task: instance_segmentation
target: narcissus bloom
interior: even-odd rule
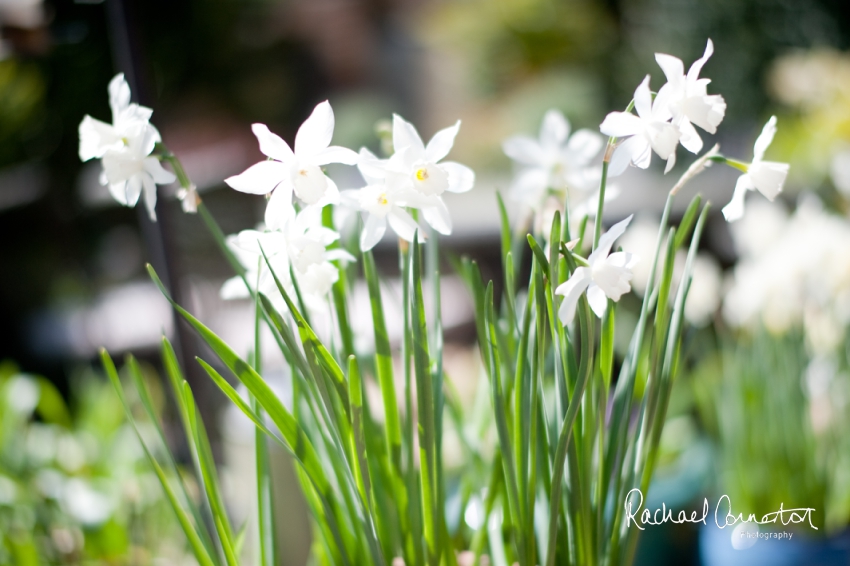
[[[645,170],[650,164],[652,151],[656,152],[661,158],[667,160],[666,173],[675,165],[675,152],[680,136],[679,129],[667,121],[670,116],[667,105],[658,101],[653,102],[649,86],[650,78],[648,74],[643,82],[639,85],[634,94],[634,106],[637,112],[637,116],[629,112],[613,112],[608,114],[600,126],[600,130],[603,134],[619,138],[628,138],[617,146],[610,162],[608,176],[616,176],[622,173],[630,163]]]
[[[743,217],[746,193],[750,190],[757,190],[772,202],[781,191],[789,170],[789,164],[763,160],[764,154],[771,143],[776,131],[776,117],[772,116],[766,124],[754,145],[754,155],[753,162],[747,166],[745,174],[738,178],[732,199],[722,210],[725,218],[729,223]]]
[[[582,293],[587,289],[587,299],[594,313],[601,318],[606,310],[608,297],[616,302],[625,293],[630,292],[630,282],[633,276],[632,269],[639,259],[636,255],[625,252],[610,253],[613,244],[625,231],[633,216],[631,216],[616,224],[600,238],[598,246],[588,258],[588,266],[578,267],[567,281],[558,286],[554,293],[565,297],[559,309],[559,318],[564,325],[569,324],[574,318],[578,301]]]
[[[260,151],[271,159],[257,163],[242,173],[224,180],[227,184],[238,191],[250,194],[271,194],[265,216],[265,223],[271,229],[281,228],[295,214],[292,199],[293,192],[305,205],[321,207],[327,204],[339,204],[339,192],[334,182],[322,172],[321,166],[333,163],[352,165],[357,163],[357,154],[349,149],[337,146],[330,146],[334,128],[334,114],[329,103],[325,101],[318,105],[297,131],[293,150],[282,138],[271,132],[265,124],[253,124],[252,129],[259,142]]]
[[[424,219],[436,230],[443,234],[451,234],[451,219],[441,196],[446,191],[457,193],[465,192],[473,188],[475,177],[474,172],[467,166],[451,161],[441,161],[451,150],[460,126],[460,120],[455,124],[436,133],[426,146],[413,125],[397,115],[393,115],[393,143],[395,152],[386,163],[387,170],[400,174],[392,178],[393,188],[415,191],[424,197],[418,207],[422,210]]]
[[[707,86],[711,80],[706,78],[699,78],[699,74],[705,64],[713,53],[713,44],[709,38],[703,57],[694,62],[685,76],[683,61],[671,55],[656,53],[656,60],[663,71],[668,81],[659,91],[655,101],[659,108],[667,107],[672,118],[672,123],[679,128],[681,135],[680,142],[688,150],[696,154],[702,149],[703,142],[693,125],[698,126],[708,132],[714,134],[725,116],[726,104],[721,95],[707,95]]]
[[[600,135],[587,129],[578,130],[570,136],[570,124],[560,111],[553,109],[545,113],[538,139],[525,135],[512,136],[502,143],[503,152],[520,166],[511,190],[511,195],[515,201],[524,203],[538,211],[542,208],[548,190],[569,193],[579,191],[582,195],[589,194],[599,186],[599,172],[590,167],[590,162],[602,149],[603,141]],[[571,200],[570,208],[580,204]]]
[[[147,209],[151,219],[155,221],[156,184],[167,184],[175,181],[176,177],[162,167],[158,158],[151,155],[156,145],[161,139],[159,132],[149,121],[152,114],[151,109],[130,102],[131,94],[129,86],[121,73],[113,78],[108,87],[113,123],[108,124],[86,115],[79,126],[79,155],[82,161],[98,158],[102,159],[103,171],[100,177],[101,184],[107,185],[114,199],[125,206],[134,206],[143,192]]]
[[[387,224],[403,239],[411,242],[418,226],[415,220],[403,207],[416,207],[429,202],[428,198],[404,186],[403,181],[393,177],[401,174],[386,170],[384,163],[368,150],[363,148],[360,153],[358,168],[368,184],[359,190],[342,191],[342,203],[354,209],[362,211],[364,227],[360,240],[360,247],[362,251],[370,250],[379,242],[386,232]]]

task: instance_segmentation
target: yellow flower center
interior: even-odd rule
[[[429,176],[426,168],[422,168],[418,169],[415,174],[417,180],[420,181],[425,181]]]
[[[308,175],[308,171],[306,169],[302,169],[299,171],[299,175],[307,177],[306,176]]]
[[[379,204],[382,205],[387,205],[388,201],[386,194],[381,194],[378,199]]]

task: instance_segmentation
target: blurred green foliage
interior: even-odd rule
[[[0,564],[151,564],[156,556],[181,557],[183,540],[170,538],[174,520],[156,485],[156,480],[108,382],[92,372],[83,372],[72,381],[71,403],[67,404],[58,390],[43,377],[20,372],[14,364],[4,361],[0,366]]]

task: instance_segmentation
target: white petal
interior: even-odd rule
[[[541,165],[542,149],[537,141],[528,136],[522,135],[517,135],[506,139],[502,144],[502,148],[505,154],[513,160],[526,165]]]
[[[777,121],[776,116],[772,116],[765,125],[761,133],[754,143],[754,161],[762,160],[766,150],[770,145],[773,139],[777,129],[776,126]]]
[[[630,216],[614,225],[600,237],[599,244],[588,259],[588,261],[592,266],[597,261],[604,260],[609,254],[613,244],[625,231],[634,215]]]
[[[633,114],[624,112],[611,112],[606,117],[600,127],[600,132],[608,136],[619,137],[624,137],[634,135],[643,131],[644,125],[641,119]]]
[[[433,205],[421,208],[425,221],[438,232],[444,235],[450,235],[452,230],[452,223],[450,214],[444,202],[440,198],[436,198]]]
[[[114,118],[130,105],[131,93],[130,88],[125,78],[123,73],[119,73],[111,80],[108,86],[109,98],[110,105]]]
[[[309,159],[310,163],[320,166],[332,163],[338,163],[348,165],[355,165],[359,162],[360,157],[357,153],[350,149],[339,146],[330,146]]]
[[[647,168],[650,162],[651,156],[651,148],[649,142],[645,136],[640,135],[631,137],[621,143],[615,150],[612,156],[608,173],[609,177],[615,177],[623,173],[629,164],[633,163],[637,166],[643,168]]]
[[[666,54],[660,53],[656,53],[655,56],[656,61],[663,71],[668,82],[674,84],[681,82],[684,77],[684,68],[682,60],[676,57]]]
[[[94,158],[101,158],[109,148],[116,144],[121,144],[121,140],[119,135],[111,125],[86,115],[80,124],[78,129],[80,145],[79,146],[79,156],[82,162]]]
[[[356,210],[361,209],[360,204],[360,194],[362,189],[351,189],[347,190],[339,191],[340,197],[341,206]]]
[[[423,159],[425,150],[424,145],[418,133],[412,124],[406,121],[398,115],[394,113],[393,118],[393,141],[394,151],[398,152],[400,150],[407,148],[409,151],[408,159],[415,161]]]
[[[574,272],[567,280],[556,288],[555,293],[565,297],[559,308],[559,318],[564,327],[571,322],[575,315],[577,303],[581,295],[591,282],[590,271],[587,267],[579,267]]]
[[[286,183],[278,186],[277,190],[273,192],[267,204],[265,212],[264,221],[268,229],[273,230],[282,229],[288,221],[292,219],[295,215],[295,211],[292,202],[292,188],[290,184]]]
[[[569,123],[562,113],[562,112],[556,109],[552,109],[547,111],[543,119],[540,132],[540,145],[544,148],[559,148],[567,139],[570,129]]]
[[[648,130],[651,145],[653,150],[663,159],[668,159],[675,151],[681,135],[679,129],[671,124],[666,122],[653,122]]]
[[[135,197],[131,204],[128,200],[127,182],[125,181],[114,183],[107,183],[108,189],[113,198],[120,204],[127,206],[133,206],[138,198],[138,193]]]
[[[741,218],[744,214],[745,200],[747,191],[754,188],[749,175],[745,174],[740,176],[737,181],[731,201],[721,210],[727,222],[733,222]]]
[[[669,156],[665,167],[664,174],[667,174],[675,165],[676,161],[676,157],[675,148],[674,150]]]
[[[250,293],[241,276],[235,276],[225,281],[220,290],[219,295],[221,299],[226,300],[249,297]]]
[[[789,170],[789,165],[785,163],[772,162],[766,161],[757,161],[750,165],[748,172],[750,178],[756,189],[771,201],[781,192]]]
[[[681,135],[679,141],[689,152],[696,154],[703,148],[703,142],[699,134],[687,118],[683,118],[679,123],[679,130]]]
[[[525,169],[517,174],[511,188],[511,198],[516,201],[524,203],[533,208],[537,208],[548,186],[549,176],[548,171],[542,168],[536,167]]]
[[[295,156],[307,158],[314,156],[329,146],[332,138],[334,127],[334,115],[328,100],[318,104],[310,115],[299,128],[295,140]]]
[[[471,168],[456,162],[444,162],[437,165],[448,173],[448,184],[447,191],[455,193],[462,193],[472,189],[475,181],[475,174]]]
[[[387,217],[390,225],[396,234],[403,239],[407,241],[412,241],[415,233],[419,227],[410,214],[400,207],[393,207]]]
[[[602,318],[607,310],[607,297],[602,289],[594,283],[591,283],[587,290],[587,297],[589,305],[598,318]]]
[[[156,215],[155,208],[157,197],[156,185],[150,175],[143,172],[139,176],[143,185],[144,193],[144,200],[151,220],[156,222]]]
[[[327,250],[325,254],[325,259],[330,261],[356,262],[356,258],[353,256],[346,250],[343,248],[340,247],[328,250]]]
[[[713,44],[710,37],[707,42],[703,57],[702,57],[694,62],[689,70],[687,77],[689,81],[695,81],[698,77],[705,63],[706,63],[713,53]]]
[[[259,142],[260,151],[266,156],[276,160],[284,162],[292,159],[294,154],[287,142],[277,135],[271,132],[266,125],[259,123],[252,124],[252,130]]]
[[[384,235],[386,230],[386,219],[369,214],[366,219],[364,224],[364,228],[360,238],[360,249],[365,252],[373,248],[381,239]]]
[[[602,148],[605,142],[600,135],[593,131],[588,129],[582,129],[577,131],[571,136],[567,145],[567,150],[577,164],[584,165],[591,161],[599,152]]]
[[[652,95],[649,87],[650,77],[648,74],[634,92],[634,107],[640,117],[644,119],[650,119],[652,112]]]
[[[722,121],[725,115],[726,105],[725,101],[721,95],[707,95],[705,96],[696,96],[688,98],[684,103],[683,108],[684,113],[687,118],[699,127],[712,134],[716,133],[717,127]]]
[[[241,174],[225,179],[225,183],[235,190],[249,194],[267,194],[273,191],[282,181],[287,180],[287,186],[289,183],[289,176],[290,170],[288,165],[275,161],[262,161],[252,166]]]
[[[428,143],[425,149],[425,160],[436,163],[448,155],[453,146],[455,138],[459,130],[461,122],[459,119],[454,125],[439,131],[434,135]]]
[[[329,204],[334,205],[338,205],[340,202],[340,192],[336,184],[329,176],[325,176],[326,180],[326,186],[324,195],[314,205],[321,208]]]
[[[610,258],[606,258],[592,267],[592,277],[594,282],[603,291],[605,295],[615,301],[618,301],[623,294],[630,291],[630,284],[633,274],[631,270],[619,265]]]
[[[149,157],[144,159],[144,168],[150,175],[155,183],[160,184],[168,184],[172,183],[176,180],[176,176],[171,172],[163,168],[159,159],[155,157]]]

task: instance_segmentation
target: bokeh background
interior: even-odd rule
[[[664,79],[652,56],[656,52],[675,54],[688,64],[702,54],[707,37],[714,41],[715,54],[702,73],[712,79],[710,91],[725,96],[728,114],[715,140],[727,154],[749,157],[754,138],[771,113],[779,116],[780,131],[771,158],[793,163],[785,199],[792,204],[802,190],[819,193],[826,204],[840,208],[842,190],[850,190],[850,171],[841,159],[850,145],[850,8],[844,0],[85,0],[74,1],[0,0],[0,358],[44,379],[71,408],[54,419],[101,431],[117,427],[121,411],[89,426],[74,416],[96,397],[95,356],[102,344],[116,357],[131,351],[155,367],[162,331],[175,339],[185,360],[201,347],[185,328],[173,322],[168,307],[148,280],[143,265],[151,261],[167,274],[174,293],[236,347],[249,348],[252,321],[248,306],[219,301],[217,288],[231,274],[199,218],[182,213],[173,187],[160,187],[159,222],[152,225],[141,211],[118,206],[97,182],[99,164],[79,162],[77,127],[84,114],[108,120],[106,86],[116,72],[125,72],[137,101],[151,107],[165,143],[180,157],[205,202],[227,233],[252,227],[262,219],[263,200],[230,190],[221,181],[254,163],[261,157],[249,125],[261,121],[288,140],[316,103],[329,98],[336,113],[335,144],[377,149],[382,125],[395,111],[415,123],[425,138],[459,118],[464,122],[452,156],[478,172],[476,190],[447,199],[457,229],[444,248],[474,256],[495,274],[498,269],[498,220],[493,192],[510,186],[512,167],[499,145],[509,134],[536,132],[545,110],[560,108],[575,127],[597,128],[607,112],[624,107],[644,75],[651,72],[656,88]],[[612,219],[637,209],[652,213],[674,181],[654,169],[645,175],[626,174],[619,183],[623,197],[609,208]],[[226,424],[216,442],[220,459],[238,459],[240,425],[231,423],[220,399],[203,377],[194,376],[206,419]],[[719,270],[732,267],[740,253],[716,205],[703,246]],[[459,289],[447,328],[449,340],[459,345],[455,364],[473,364],[471,313]],[[717,168],[700,177],[695,187],[721,207],[731,195],[736,172]],[[694,533],[678,533],[680,552],[670,563],[696,561]],[[357,174],[338,170],[340,189],[359,186]],[[292,540],[308,537],[301,516],[293,512]],[[378,248],[378,261],[392,274],[394,250]],[[53,536],[73,549],[76,530]],[[104,405],[117,403],[108,390],[99,397]],[[683,158],[673,177],[689,162]]]

